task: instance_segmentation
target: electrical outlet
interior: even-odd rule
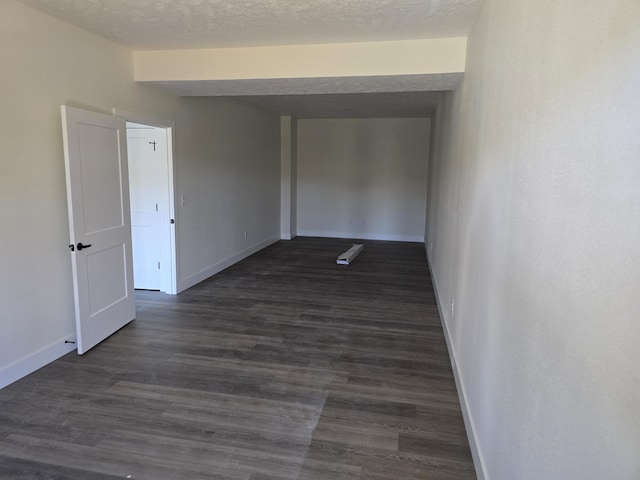
[[[454,311],[455,304],[454,300],[451,300],[450,309],[450,313],[453,318],[455,309]]]

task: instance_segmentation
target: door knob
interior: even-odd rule
[[[84,248],[88,248],[92,246],[91,244],[83,245],[82,242],[79,242],[76,247],[78,251],[80,251],[84,249]]]

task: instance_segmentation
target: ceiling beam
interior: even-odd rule
[[[150,82],[174,82],[232,80],[301,79],[351,77],[425,75],[451,74],[464,72],[466,52],[466,38],[452,38],[378,42],[238,48],[226,48],[189,50],[134,51],[135,81]]]

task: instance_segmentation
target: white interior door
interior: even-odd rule
[[[163,290],[170,281],[170,236],[169,191],[167,129],[127,122],[127,136],[133,257],[134,285],[136,289]]]
[[[72,261],[78,353],[84,353],[135,318],[135,305],[132,261],[125,120],[121,118],[82,110],[62,105],[62,116]]]

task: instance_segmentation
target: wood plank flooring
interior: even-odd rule
[[[72,353],[0,391],[0,479],[144,479],[311,480],[476,479],[422,244],[366,241],[364,250],[350,266],[336,266],[335,258],[352,245],[349,240],[298,238],[277,243],[178,296],[137,291],[137,319],[82,357]]]

